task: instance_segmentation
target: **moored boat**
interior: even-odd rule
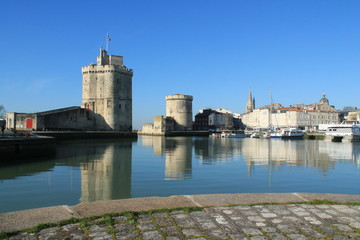
[[[277,132],[270,133],[270,138],[274,138],[289,139],[303,139],[304,135],[305,137],[305,133],[304,131],[297,128],[284,128]]]
[[[325,133],[325,141],[330,142],[359,142],[360,140],[360,125],[356,124],[340,124],[336,125],[332,125],[328,127]]]
[[[248,134],[245,134],[243,130],[223,130],[222,132],[218,132],[211,134],[212,137],[225,138],[243,138],[248,137]]]
[[[252,133],[251,132],[250,138],[260,138],[262,134],[260,131],[256,131]]]

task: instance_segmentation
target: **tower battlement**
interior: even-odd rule
[[[122,65],[123,66],[109,65],[90,65],[82,67],[82,72],[83,74],[94,73],[103,73],[118,72],[120,73],[132,75],[133,74],[133,70],[132,69],[128,69],[126,66]]]
[[[166,96],[166,100],[186,100],[191,101],[193,100],[193,96],[181,94],[173,94],[175,95],[170,95]]]

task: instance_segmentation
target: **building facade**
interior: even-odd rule
[[[6,114],[6,126],[8,129],[19,130],[24,130],[28,131],[35,130],[39,131],[40,130],[95,130],[95,123],[91,117],[90,118],[89,112],[82,108],[74,106],[75,107],[71,107],[65,108],[48,111],[33,113],[24,113],[10,112]]]
[[[237,129],[242,128],[242,125],[241,118],[240,114],[234,113],[233,113],[229,110],[222,108],[213,109],[209,108],[206,108],[201,110],[195,115],[194,130],[225,129]]]
[[[279,104],[274,104],[255,109],[251,112],[242,115],[242,120],[247,128],[273,128],[296,127],[310,131],[316,131],[319,129],[319,125],[326,124],[339,124],[339,113],[333,106],[329,105],[329,101],[323,94],[323,98],[319,101],[321,102],[308,105],[302,104],[292,105],[288,107],[284,107]]]
[[[207,109],[203,109],[199,111],[200,112],[195,115],[195,119],[194,123],[193,128],[195,131],[204,130],[208,131],[211,127],[209,125],[209,116],[213,111],[212,109],[208,108]]]
[[[97,123],[96,126],[98,130],[132,131],[132,81],[133,71],[123,65],[123,56],[107,55],[106,51],[100,48],[100,55],[97,59],[97,64],[91,64],[82,68],[83,81],[82,84],[82,107],[88,111],[94,113],[93,117]]]

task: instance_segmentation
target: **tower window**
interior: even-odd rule
[[[107,102],[107,107],[110,108],[112,107],[112,102],[113,101],[109,100]]]
[[[119,104],[119,109],[121,109],[121,104]]]

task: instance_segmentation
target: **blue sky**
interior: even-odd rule
[[[194,96],[193,107],[194,114],[200,109],[206,107],[223,107],[239,113],[244,113],[248,92],[251,88],[256,101],[256,106],[269,105],[271,88],[273,101],[284,105],[319,102],[322,93],[326,93],[330,103],[339,109],[349,105],[359,107],[360,53],[360,0],[335,0],[235,0],[215,1],[211,0],[155,1],[84,1],[80,0],[42,1],[14,0],[2,2],[0,12],[1,47],[0,70],[0,103],[10,112],[34,112],[81,105],[81,67],[96,62],[100,46],[105,47],[106,32],[110,34],[109,54],[124,56],[124,65],[134,70],[133,85],[133,126],[138,129],[144,122],[152,122],[153,116],[165,114],[165,95],[181,93]]]

